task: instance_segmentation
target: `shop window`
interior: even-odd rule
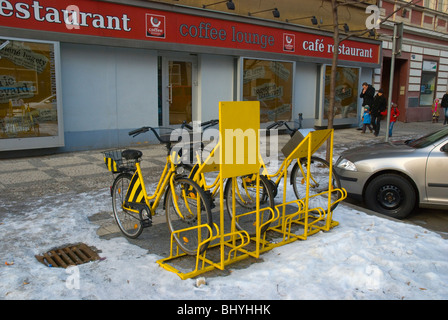
[[[343,118],[357,118],[357,101],[359,94],[358,95],[359,75],[359,68],[337,67],[336,79],[335,94],[334,119]],[[324,111],[323,118],[328,120],[328,113],[330,94],[330,84],[331,66],[325,66],[325,84]]]
[[[423,61],[423,62],[420,91],[420,106],[431,106],[433,103],[435,95],[436,80],[437,62],[431,61]]]
[[[289,62],[251,59],[243,59],[243,101],[260,101],[260,122],[268,122],[280,120],[292,120],[293,80],[293,63]]]
[[[56,76],[55,43],[36,42],[8,39],[0,39],[0,141],[16,139],[18,145],[27,138],[46,137],[60,137],[61,133],[58,123],[58,110],[56,86]],[[39,144],[39,141],[33,140],[34,145],[25,148],[39,147],[60,146],[60,138],[56,144],[53,138],[53,144]],[[4,142],[2,147],[9,143]],[[1,149],[8,149],[7,146]]]

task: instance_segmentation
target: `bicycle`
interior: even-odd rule
[[[136,238],[142,233],[143,229],[152,225],[152,218],[164,196],[163,205],[165,210],[168,227],[174,239],[180,248],[186,253],[192,255],[203,253],[207,249],[212,231],[212,219],[209,198],[197,183],[176,171],[180,167],[177,161],[179,154],[171,152],[172,147],[169,134],[161,135],[157,131],[163,130],[174,130],[170,128],[141,127],[128,133],[134,137],[145,132],[152,131],[161,144],[165,144],[167,149],[166,163],[154,192],[148,195],[140,164],[143,153],[139,150],[129,149],[120,152],[116,150],[105,152],[105,161],[110,171],[118,174],[114,180],[111,190],[113,210],[115,219],[122,233],[129,238]]]
[[[309,197],[309,208],[326,208],[328,203],[329,176],[330,172],[330,164],[326,160],[316,156],[311,156],[309,169],[310,171]],[[288,160],[288,156],[292,151],[301,141],[304,137],[300,132],[301,125],[297,128],[291,128],[286,121],[277,121],[265,128],[267,131],[285,126],[291,138],[282,150],[284,154],[285,158],[276,172],[269,175],[265,162],[261,161],[263,173],[269,180],[274,191],[274,195],[277,195],[279,185],[283,177],[284,170],[287,170],[292,163],[293,159]],[[303,199],[306,195],[306,185],[308,165],[308,159],[304,157],[297,160],[292,167],[289,180],[293,188],[294,193],[297,199]],[[336,190],[331,195],[331,205],[330,210],[333,211],[339,203],[343,193]],[[339,178],[333,172],[332,177],[332,189],[340,189],[341,185]],[[323,209],[326,211],[329,209]]]
[[[235,225],[238,230],[247,232],[251,236],[256,236],[256,214],[255,216],[257,189],[256,180],[251,178],[252,175],[247,175],[224,180],[224,197],[226,210],[231,220],[235,215]],[[204,175],[203,169],[207,164],[199,156],[194,164],[185,164],[189,171],[188,177],[195,181],[210,196],[212,209],[214,206],[213,201],[219,195],[221,174],[219,172],[215,177],[211,178]],[[268,228],[274,212],[274,197],[268,180],[265,176],[260,176],[259,187],[259,200],[260,224],[260,234],[263,234]],[[207,129],[219,123],[218,119],[201,123],[202,134]],[[182,127],[192,131],[193,127],[185,123]],[[212,156],[219,146],[217,144],[214,149],[210,151],[209,157]],[[233,190],[235,195],[235,204],[233,201]],[[202,147],[201,151],[205,151]]]

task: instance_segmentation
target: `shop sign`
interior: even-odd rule
[[[24,0],[20,1],[0,0],[0,14],[3,26],[58,32],[107,37],[121,38],[205,46],[269,52],[331,59],[335,49],[332,37],[291,31],[286,32],[282,29],[192,15],[150,9],[113,3],[81,0],[75,2],[62,0]],[[379,64],[380,45],[352,40],[346,40],[337,48],[341,60]]]
[[[435,61],[423,61],[422,67],[422,71],[427,71],[436,72],[437,70],[437,62]]]

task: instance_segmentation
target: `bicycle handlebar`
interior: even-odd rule
[[[134,137],[142,133],[149,131],[150,127],[142,127],[131,131],[127,134]]]
[[[133,131],[128,132],[129,136],[133,136],[134,137],[142,133],[144,133],[150,130],[152,131],[158,140],[162,143],[168,143],[168,141],[164,141],[157,131],[154,127],[145,126],[140,128],[132,130]],[[215,119],[207,121],[201,123],[201,127],[206,127],[203,129],[206,129],[219,123],[219,120]],[[183,121],[181,128],[186,128],[190,130],[194,130],[192,126],[186,123],[186,121]],[[175,129],[167,128],[173,130]]]
[[[138,129],[133,130],[128,133],[129,135],[134,137],[142,133],[152,130],[156,137],[160,142],[164,142],[159,135],[156,130],[152,127],[145,126]],[[289,126],[286,121],[280,120],[281,121],[277,121],[266,127],[266,130],[270,130],[274,128],[276,129],[284,125],[287,129],[288,131],[293,132],[297,131],[297,129],[294,129]],[[211,119],[213,120],[206,121],[201,123],[200,126],[202,127],[206,127],[203,129],[206,129],[219,123],[219,119]],[[186,123],[186,121],[183,121],[181,128],[186,128],[190,130],[194,130],[192,126]]]
[[[184,127],[190,130],[191,130],[193,129],[191,125],[187,124],[185,120],[182,122],[181,128],[185,128]]]
[[[135,137],[140,134],[148,131],[151,130],[159,141],[162,143],[167,143],[167,141],[164,141],[159,134],[155,129],[155,128],[147,126],[145,126],[138,129],[133,130],[128,133],[128,135]]]
[[[277,121],[275,122],[270,125],[266,127],[266,130],[270,130],[274,128],[274,127],[277,128],[282,126],[285,122],[286,121]]]
[[[219,120],[215,119],[207,121],[204,122],[201,122],[200,127],[206,127],[203,129],[207,129],[207,128],[215,125],[219,123]],[[181,127],[182,128],[186,128],[190,130],[193,130],[193,127],[190,125],[185,122],[187,121],[183,121]]]
[[[219,123],[219,120],[217,119],[214,119],[201,123],[201,126],[211,126],[215,125]]]
[[[290,134],[295,133],[298,129],[291,128],[287,123],[287,121],[286,121],[280,120],[282,121],[277,121],[270,125],[266,127],[266,131],[267,129],[268,131],[274,128],[276,129],[284,125],[290,133]]]

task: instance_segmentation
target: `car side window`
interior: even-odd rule
[[[418,148],[423,148],[428,146],[434,143],[447,136],[448,134],[448,128],[442,128],[442,129],[424,136],[418,139],[413,140],[407,143],[409,147]]]
[[[440,151],[448,153],[448,143],[446,144],[445,145],[441,147]]]

